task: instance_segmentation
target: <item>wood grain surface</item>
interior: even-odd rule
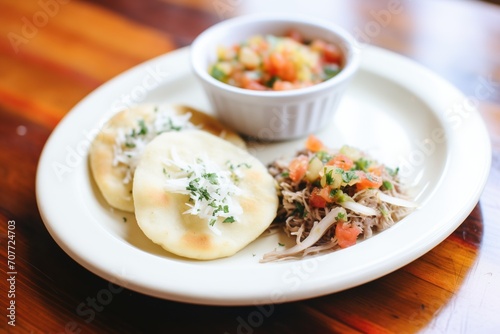
[[[2,315],[0,333],[416,333],[500,333],[500,135],[500,6],[476,1],[443,0],[409,1],[384,0],[324,1],[149,0],[145,1],[123,0],[1,0],[0,5],[0,216],[0,295]],[[444,241],[419,259],[392,273],[364,285],[331,295],[288,304],[242,307],[214,307],[185,304],[150,297],[112,284],[86,270],[64,253],[50,236],[41,219],[35,197],[35,177],[39,156],[50,133],[73,106],[93,90],[120,73],[151,58],[190,44],[199,33],[214,23],[235,15],[259,12],[279,12],[284,10],[320,16],[336,22],[355,35],[359,41],[383,47],[411,58],[444,77],[468,96],[478,98],[480,113],[486,121],[493,147],[491,173],[479,203],[460,227]],[[15,280],[10,279],[8,241],[13,239],[10,231],[15,232]],[[15,300],[15,326],[9,325],[9,305]],[[106,293],[112,299],[105,305],[95,302]],[[388,10],[396,4],[400,6],[396,15]],[[478,95],[480,85],[488,88],[487,93]],[[80,305],[93,303],[96,307],[83,309]],[[8,295],[14,288],[15,298]]]

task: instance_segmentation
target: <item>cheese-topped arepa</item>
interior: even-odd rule
[[[204,113],[182,105],[160,105],[146,104],[121,111],[112,117],[103,127],[94,140],[90,149],[90,167],[95,181],[105,200],[113,207],[130,212],[134,211],[132,192],[132,182],[136,167],[140,160],[143,151],[147,144],[159,134],[167,132],[176,132],[188,129],[198,128],[228,140],[241,147],[245,147],[244,141],[235,133],[226,128],[214,118]]]
[[[260,161],[246,151],[218,137],[199,130],[188,130],[180,132],[162,134],[149,143],[135,172],[133,190],[136,217],[138,224],[147,237],[170,252],[185,257],[203,260],[214,259],[233,255],[251,242],[267,229],[276,216],[278,201],[274,179]]]

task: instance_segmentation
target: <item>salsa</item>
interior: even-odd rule
[[[294,89],[311,86],[327,80],[337,75],[342,68],[343,56],[338,46],[320,39],[305,40],[299,32],[291,31],[285,36],[263,35],[255,35],[240,43],[232,46],[219,46],[217,50],[217,61],[209,69],[210,75],[220,81],[230,85],[246,89],[266,91],[278,91]]]

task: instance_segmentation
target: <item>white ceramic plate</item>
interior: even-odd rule
[[[148,240],[137,226],[132,215],[111,210],[105,203],[96,188],[89,172],[87,157],[90,141],[114,110],[134,103],[153,102],[181,102],[210,112],[210,107],[189,66],[189,49],[181,49],[156,58],[127,71],[99,88],[79,103],[59,124],[47,142],[39,163],[37,178],[37,201],[45,225],[60,247],[85,268],[110,281],[139,292],[161,298],[192,303],[218,305],[246,305],[287,302],[328,294],[368,282],[391,272],[418,258],[446,238],[468,215],[477,203],[489,171],[491,150],[487,132],[478,113],[473,107],[474,99],[468,99],[442,79],[408,59],[381,49],[365,46],[361,67],[331,123],[317,135],[332,147],[348,144],[363,149],[390,166],[399,166],[401,174],[408,182],[412,193],[420,205],[419,209],[391,228],[352,247],[327,254],[301,260],[261,264],[259,260],[263,254],[278,247],[283,240],[279,234],[261,237],[233,257],[205,262],[189,260],[173,256]],[[304,145],[304,139],[268,145],[252,145],[250,151],[267,163],[279,156],[291,156]]]

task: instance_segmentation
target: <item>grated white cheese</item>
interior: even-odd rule
[[[190,121],[191,113],[187,113],[182,115],[177,115],[171,108],[161,109],[155,106],[155,116],[153,120],[148,122],[140,118],[137,121],[137,126],[130,130],[118,129],[114,147],[114,152],[113,167],[121,163],[127,167],[127,172],[123,180],[125,184],[131,182],[134,173],[144,150],[148,143],[152,141],[155,137],[164,132],[179,131],[186,129],[197,128]]]
[[[241,189],[235,184],[242,178],[241,166],[250,167],[246,164],[235,166],[228,164],[228,170],[224,170],[214,162],[206,158],[198,158],[194,164],[189,164],[179,158],[174,150],[171,150],[172,159],[164,161],[165,166],[175,166],[179,171],[172,173],[167,173],[164,168],[164,172],[167,178],[164,190],[175,193],[189,195],[190,201],[186,205],[190,208],[183,213],[186,214],[191,214],[207,220],[209,226],[215,234],[221,233],[215,225],[216,222],[229,223],[237,222],[238,218],[243,212],[242,208],[234,196],[241,194]]]

